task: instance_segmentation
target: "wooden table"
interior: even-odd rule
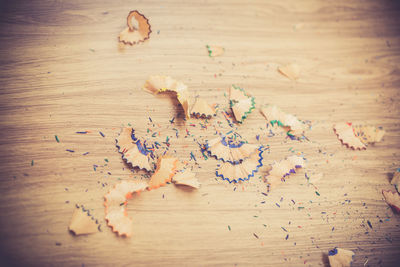
[[[400,166],[400,136],[399,5],[391,1],[199,1],[3,1],[1,5],[0,73],[1,215],[0,231],[1,257],[5,266],[125,266],[155,265],[178,266],[184,265],[261,266],[328,266],[327,251],[337,246],[355,251],[354,266],[397,266],[400,258],[400,221],[383,200],[381,189],[393,189],[389,182],[390,175]],[[160,141],[170,137],[172,153],[193,165],[202,186],[198,191],[192,191],[170,185],[144,193],[128,202],[128,212],[133,219],[134,235],[130,238],[117,237],[104,222],[103,196],[120,180],[139,179],[145,172],[132,171],[122,160],[115,146],[115,139],[121,128],[130,125],[146,136],[147,127],[159,134]],[[216,159],[203,159],[197,142],[213,137],[215,124],[227,125],[221,111],[229,109],[225,93],[231,84],[237,84],[256,97],[256,109],[237,130],[251,142],[257,142],[256,135],[262,136],[259,143],[269,147],[264,162],[268,165],[289,155],[303,153],[308,165],[266,196],[266,186],[262,179],[264,172],[245,183],[234,185],[215,178]],[[218,116],[209,121],[207,129],[201,128],[202,120],[183,121],[182,110],[175,98],[168,95],[155,96],[141,90],[149,75],[168,75],[187,84],[192,93],[220,106]],[[309,141],[291,141],[278,129],[274,129],[276,136],[267,138],[266,122],[258,108],[267,103],[276,105],[312,125],[306,133]],[[333,123],[349,122],[382,126],[386,131],[384,141],[368,147],[366,151],[352,151],[341,145],[332,130]],[[135,8],[149,18],[153,30],[149,41],[133,46],[119,44],[116,37],[125,26],[127,13]],[[102,233],[75,237],[67,228],[76,203],[84,205],[100,221]],[[295,62],[301,69],[300,79],[293,82],[279,73],[276,67]],[[221,45],[226,52],[218,58],[208,58],[206,44]],[[197,165],[190,158],[190,151],[197,158]],[[86,134],[77,134],[78,131],[91,131]]]

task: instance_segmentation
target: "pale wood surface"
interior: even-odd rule
[[[35,266],[221,265],[226,266],[327,266],[327,251],[337,246],[355,251],[354,266],[398,266],[400,247],[399,215],[395,215],[382,199],[381,190],[391,188],[388,174],[400,166],[399,51],[399,6],[393,1],[35,1],[2,1],[0,21],[0,128],[0,195],[0,231],[1,255],[4,265]],[[265,196],[266,186],[257,177],[237,187],[215,179],[214,171],[217,163],[214,159],[203,160],[193,137],[184,138],[187,127],[198,141],[213,136],[215,129],[201,130],[197,120],[183,121],[181,108],[167,95],[154,96],[141,90],[148,75],[167,74],[186,83],[193,92],[224,108],[229,104],[223,93],[234,82],[256,96],[257,108],[238,130],[255,143],[255,135],[265,131],[265,121],[257,109],[264,103],[277,104],[284,110],[312,123],[312,129],[306,133],[311,142],[285,140],[284,134],[261,140],[264,145],[271,145],[264,164],[292,155],[291,149],[304,154],[308,160],[307,168],[292,176],[287,183]],[[116,149],[114,140],[122,125],[130,124],[144,132],[150,126],[148,116],[162,128],[161,140],[171,135],[171,145],[181,159],[190,160],[190,150],[197,156],[200,167],[195,169],[202,184],[201,190],[191,192],[171,185],[142,194],[128,203],[129,213],[134,221],[134,235],[131,239],[118,238],[104,223],[103,195],[120,179],[132,179],[131,172]],[[332,131],[332,123],[349,121],[383,126],[387,133],[383,142],[362,151],[351,151],[341,145]],[[142,45],[121,47],[116,39],[125,24],[126,14],[135,8],[149,18],[153,31],[149,40]],[[102,232],[94,235],[74,237],[67,228],[75,203],[84,204],[100,220]],[[301,78],[294,83],[277,72],[279,65],[295,62],[301,67]],[[213,59],[207,56],[205,44],[222,45],[226,50],[223,56]],[[312,177],[324,176],[314,186],[306,184],[305,173]],[[225,121],[221,113],[211,124]],[[78,135],[75,131],[92,130],[88,135]],[[176,139],[173,127],[179,129],[180,137]],[[174,126],[168,121],[179,114]],[[107,135],[103,139],[97,131]],[[94,171],[93,164],[100,166]]]

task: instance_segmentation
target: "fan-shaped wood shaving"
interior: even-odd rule
[[[237,122],[241,123],[245,120],[255,107],[255,98],[249,95],[241,88],[234,85],[232,85],[230,89],[230,106]]]
[[[350,267],[353,260],[354,252],[348,250],[337,248],[336,248],[328,252],[328,254],[329,262],[331,267]]]
[[[286,159],[278,162],[276,162],[273,164],[271,169],[265,179],[267,181],[269,190],[273,189],[274,188],[283,182],[284,182],[285,178],[291,174],[296,172],[296,169],[304,167],[304,159],[301,157],[295,156],[291,156]]]
[[[158,160],[157,164],[157,168],[155,172],[150,179],[149,183],[148,190],[159,188],[160,186],[164,186],[167,182],[171,182],[172,178],[175,174],[178,161],[176,158],[166,155],[167,156],[160,157]]]
[[[215,156],[216,158],[225,162],[238,163],[247,158],[252,154],[257,151],[259,145],[245,143],[243,142],[238,143],[241,147],[229,147],[229,140],[224,139],[220,137],[217,137],[207,142],[206,147],[211,156]],[[222,141],[225,140],[225,143]]]
[[[143,42],[148,39],[149,39],[151,31],[151,27],[147,18],[136,10],[130,12],[127,18],[127,23],[128,27],[123,30],[119,35],[119,41],[124,43],[127,44],[133,45],[138,43]],[[138,28],[133,27],[132,19],[136,20],[138,24]]]
[[[197,178],[196,179],[196,174],[191,171],[192,170],[186,169],[184,169],[176,173],[172,179],[173,182],[178,185],[185,185],[196,189],[200,188],[200,184]]]
[[[98,231],[98,224],[97,224],[95,219],[89,215],[87,211],[84,211],[82,207],[76,207],[72,216],[69,226],[69,230],[73,232],[75,235],[79,235],[97,233]]]
[[[337,124],[333,126],[334,131],[336,134],[338,138],[342,143],[344,145],[348,147],[353,149],[357,149],[361,150],[366,148],[365,144],[360,141],[360,139],[355,136],[354,131],[350,123],[337,123]]]
[[[254,153],[247,159],[238,164],[232,164],[228,162],[222,163],[220,167],[217,169],[216,173],[217,177],[221,177],[223,180],[227,180],[229,183],[249,180],[258,170],[262,166],[263,166],[262,162],[263,158],[262,155],[263,151],[261,146],[259,149],[259,153]]]
[[[286,130],[288,130],[290,134],[296,136],[300,136],[304,134],[305,128],[306,128],[304,123],[303,123],[294,116],[290,114],[288,114],[279,109],[277,106],[273,105],[265,105],[262,109],[261,107],[261,112],[266,119],[272,124],[276,124],[280,126],[290,128]]]
[[[352,126],[354,131],[355,136],[362,142],[366,145],[370,143],[373,143],[380,142],[385,134],[385,130],[379,129],[373,126],[365,125],[367,126],[361,125],[355,125],[357,126]]]
[[[183,83],[179,81],[175,80],[168,76],[152,76],[145,82],[144,89],[149,91],[153,93],[158,93],[168,91],[175,92],[178,100],[184,109],[185,117],[189,119],[189,108],[192,102],[192,100],[189,94],[187,86]]]
[[[197,118],[205,118],[210,119],[211,117],[216,115],[214,108],[213,108],[204,100],[200,98],[197,98],[195,103],[192,108],[191,111],[192,116],[196,117]]]
[[[132,220],[127,216],[126,209],[127,199],[131,198],[133,193],[139,193],[147,188],[148,184],[144,182],[127,181],[123,181],[118,184],[108,193],[104,197],[105,201],[104,202],[106,216],[105,216],[108,226],[110,226],[114,232],[121,236],[124,235],[129,237],[132,233]]]
[[[151,158],[150,157],[151,152],[147,152],[147,155],[143,154],[139,149],[138,146],[141,146],[142,152],[144,149],[140,140],[136,140],[136,141],[132,139],[132,135],[133,129],[131,128],[123,128],[120,134],[116,140],[116,145],[120,153],[122,153],[122,158],[134,167],[138,167],[145,170],[149,171],[153,170],[153,169],[150,163]]]

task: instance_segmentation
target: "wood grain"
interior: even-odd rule
[[[397,266],[400,256],[400,221],[383,200],[381,189],[390,189],[389,176],[400,164],[400,70],[399,5],[394,1],[203,1],[84,1],[2,1],[0,19],[0,195],[0,255],[5,266],[113,266],[141,265],[168,266],[193,265],[250,266],[328,266],[327,251],[336,246],[355,251],[354,266]],[[183,121],[182,110],[169,95],[152,96],[141,89],[148,75],[169,75],[187,84],[193,93],[227,109],[228,101],[223,92],[234,82],[256,97],[257,108],[237,130],[254,143],[256,134],[262,134],[261,143],[271,147],[264,161],[267,165],[294,153],[304,153],[308,166],[266,197],[266,185],[257,177],[240,185],[230,185],[215,178],[216,160],[203,160],[196,141],[214,136],[214,126],[219,121],[226,126],[225,118],[220,114],[205,131],[197,120]],[[129,239],[116,237],[104,222],[103,196],[120,179],[137,179],[141,173],[132,172],[116,150],[115,139],[121,127],[129,123],[145,135],[148,127],[161,132],[160,141],[171,135],[171,147],[182,160],[189,160],[191,150],[199,161],[195,169],[202,184],[201,190],[191,192],[170,185],[140,195],[129,202],[129,213],[134,221],[134,235]],[[312,129],[307,132],[308,142],[288,141],[282,132],[268,139],[264,119],[257,109],[266,103],[276,104],[284,110],[312,123]],[[387,133],[383,141],[363,151],[351,151],[342,146],[332,131],[332,124],[344,121],[383,126]],[[149,40],[137,46],[121,46],[117,41],[118,34],[125,26],[126,14],[135,8],[149,18],[153,31]],[[100,220],[102,232],[94,235],[74,237],[67,229],[75,203],[83,204]],[[295,83],[278,73],[277,67],[289,63],[298,63],[302,72]],[[207,57],[206,44],[223,45],[226,54],[215,59]],[[324,175],[314,186],[306,184],[305,173],[312,178]],[[176,139],[173,127],[179,129],[180,137]],[[74,132],[91,130],[86,136]],[[186,127],[193,136],[185,137]],[[174,126],[168,121],[177,116]]]

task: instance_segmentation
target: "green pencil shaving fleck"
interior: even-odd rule
[[[109,162],[109,160],[107,158],[103,159],[107,162]]]
[[[304,209],[304,207],[298,207],[298,210]]]
[[[228,228],[230,232],[231,230],[231,228],[228,224]]]
[[[212,51],[209,45],[206,45],[206,47],[208,51],[209,57],[212,57]]]
[[[203,150],[201,151],[205,160],[209,159],[208,158],[207,155],[203,152],[205,151]]]
[[[58,144],[60,142],[58,137],[59,136],[55,135],[55,138]]]
[[[315,192],[317,196],[320,196],[320,193],[316,191]]]
[[[284,126],[284,125],[281,121],[277,120],[271,120],[270,123],[273,127],[275,123],[276,124],[279,126]]]
[[[34,164],[34,160],[31,161],[31,166],[35,165]]]

